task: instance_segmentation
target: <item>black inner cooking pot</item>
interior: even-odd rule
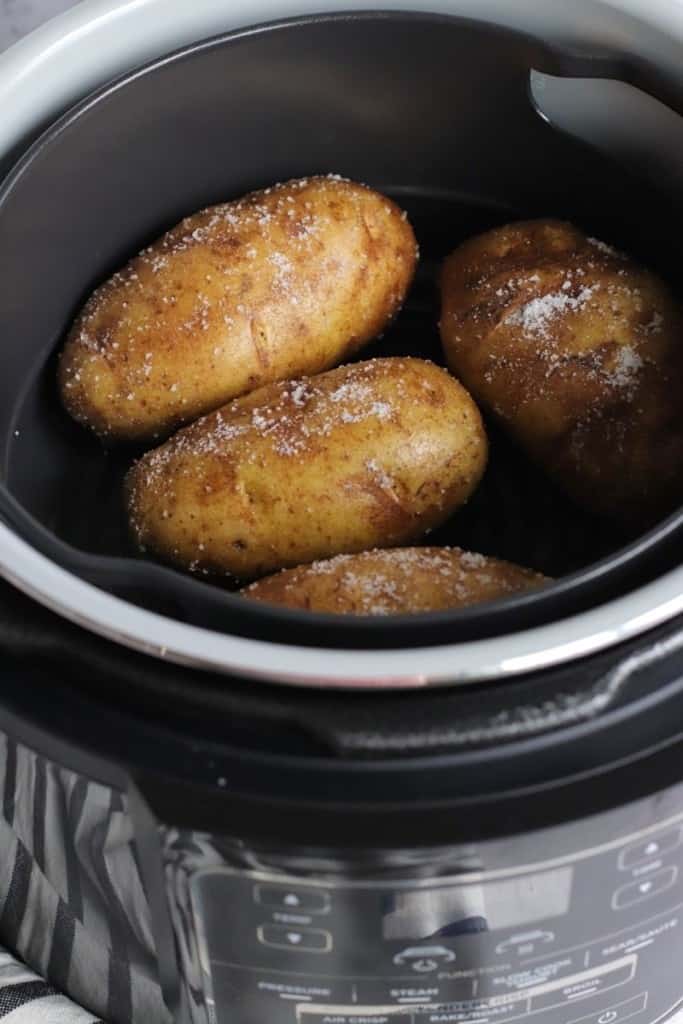
[[[465,237],[519,217],[560,216],[632,253],[680,290],[682,196],[664,193],[611,159],[555,128],[536,110],[528,87],[531,68],[562,76],[626,78],[680,106],[672,88],[650,69],[597,55],[563,52],[513,31],[452,17],[368,12],[301,19],[242,31],[191,47],[112,83],[68,113],[30,148],[0,190],[0,336],[4,365],[0,380],[0,515],[38,550],[80,576],[142,606],[229,633],[324,646],[403,646],[471,639],[527,627],[595,605],[646,582],[679,562],[683,515],[680,510],[642,536],[629,536],[575,506],[491,423],[491,461],[483,483],[469,504],[426,539],[429,544],[452,544],[519,562],[559,579],[538,591],[458,611],[383,619],[316,615],[251,604],[221,585],[193,578],[137,554],[127,533],[121,489],[123,474],[140,450],[104,447],[62,411],[56,388],[56,354],[75,315],[91,290],[144,246],[190,212],[280,180],[330,171],[366,182],[394,197],[408,212],[422,250],[419,272],[405,308],[385,338],[367,348],[360,357],[408,353],[443,362],[438,336],[437,274],[442,259]]]

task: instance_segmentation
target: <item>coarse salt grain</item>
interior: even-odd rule
[[[310,392],[307,385],[304,381],[303,383],[298,383],[290,393],[291,399],[296,406],[301,407],[306,404],[306,401],[310,395]]]
[[[463,551],[460,556],[460,561],[463,566],[468,569],[479,569],[484,567],[488,560],[481,554]]]
[[[394,486],[394,480],[375,459],[370,459],[365,462],[365,466],[372,475],[379,485],[385,489],[392,489]]]
[[[548,294],[534,299],[515,310],[506,317],[504,322],[521,327],[525,336],[535,338],[550,338],[549,326],[554,318],[569,311],[579,311],[585,306],[599,286],[583,286],[575,296],[570,295],[563,291]]]
[[[608,377],[609,381],[618,387],[626,387],[633,383],[634,378],[643,365],[643,361],[639,353],[629,346],[622,346],[617,356],[614,367]]]
[[[599,239],[594,237],[588,237],[587,241],[590,245],[607,255],[615,257],[623,257],[622,253],[614,247]]]
[[[644,327],[645,332],[649,334],[654,333],[661,333],[664,318],[660,312],[655,310],[650,321]]]

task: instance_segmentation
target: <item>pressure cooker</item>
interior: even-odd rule
[[[131,452],[107,451],[67,418],[56,397],[55,357],[73,317],[92,288],[184,214],[277,181],[316,173],[340,173],[390,194],[409,212],[423,255],[406,309],[380,345],[387,354],[406,350],[419,330],[428,356],[437,358],[433,287],[441,260],[463,238],[518,217],[564,216],[634,253],[678,289],[683,241],[683,7],[672,1],[438,0],[375,5],[319,0],[88,0],[0,56],[0,345],[0,561],[1,939],[53,985],[111,1024],[439,1024],[538,1021],[544,1024],[647,1024],[674,1019],[683,1002],[683,511],[628,537],[572,507],[500,437],[479,497],[439,538],[533,564],[556,579],[548,587],[462,610],[391,618],[320,615],[265,606],[141,557],[130,546],[117,497]]]

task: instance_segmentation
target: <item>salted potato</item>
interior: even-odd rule
[[[539,586],[547,581],[546,577],[511,563],[449,547],[410,547],[339,555],[333,558],[283,571],[255,582],[242,590],[242,594],[250,599],[313,612],[378,616],[455,609],[507,596]]]
[[[508,225],[467,241],[446,260],[442,276],[441,338],[449,365],[481,404],[494,413],[534,458],[583,506],[630,527],[644,525],[667,513],[683,498],[683,319],[678,305],[661,280],[617,251],[564,222],[541,220]]]
[[[169,435],[174,428],[266,383],[322,371],[342,362],[382,331],[401,305],[413,275],[417,253],[414,235],[405,215],[392,201],[364,186],[331,176],[292,181],[192,215],[148,248],[94,293],[72,328],[60,361],[59,381],[64,404],[74,418],[111,440],[147,440]]]
[[[235,401],[185,428],[160,447],[140,458],[127,478],[128,507],[133,533],[139,545],[193,572],[228,574],[245,579],[341,553],[400,544],[417,538],[449,516],[474,490],[486,465],[487,443],[479,411],[463,387],[435,364],[413,358],[376,359],[336,369],[316,377],[269,385]]]

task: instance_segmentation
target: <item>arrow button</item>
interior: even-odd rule
[[[625,871],[647,862],[664,856],[678,847],[683,839],[683,826],[678,825],[666,830],[661,831],[650,837],[622,849],[619,858],[619,868]]]
[[[329,912],[331,902],[329,893],[323,889],[319,889],[268,885],[256,885],[254,889],[254,898],[257,903],[268,908],[292,911],[307,914],[320,914]]]
[[[333,943],[332,936],[329,932],[319,929],[291,929],[284,926],[269,924],[263,924],[257,930],[257,937],[259,942],[264,945],[281,949],[313,953],[329,953],[332,949]]]
[[[613,895],[612,903],[613,909],[620,910],[656,896],[671,888],[676,882],[678,874],[678,866],[672,865],[650,874],[646,879],[635,881],[620,887]]]
[[[438,962],[432,959],[426,958],[428,959],[420,959],[412,962],[411,966],[414,971],[424,973],[433,971],[439,966]]]

